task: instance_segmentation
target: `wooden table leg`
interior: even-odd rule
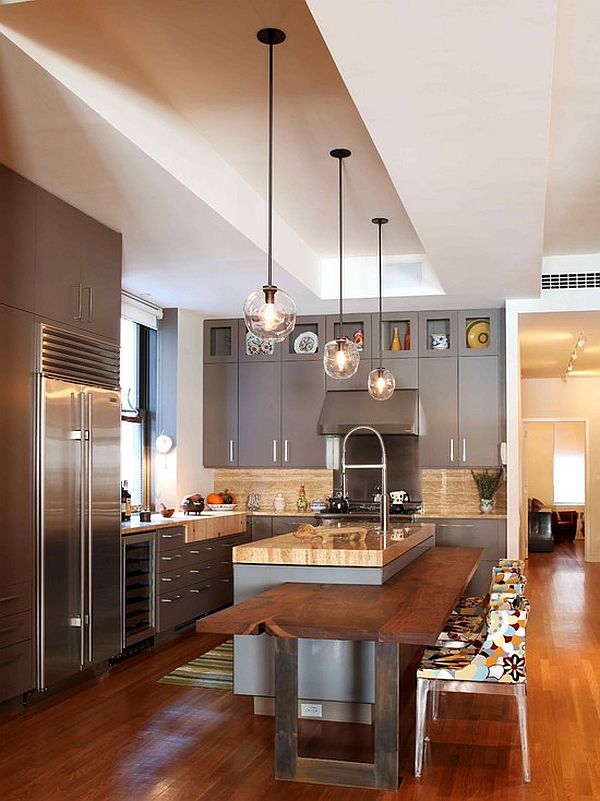
[[[359,763],[340,760],[298,757],[298,645],[296,639],[276,637],[275,644],[275,777],[279,779],[341,786],[375,788],[385,790],[396,790],[398,786],[399,708],[399,646],[395,643],[375,643],[375,682],[374,763]]]

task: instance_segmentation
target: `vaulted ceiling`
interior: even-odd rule
[[[124,234],[124,286],[161,302],[217,315],[238,314],[245,293],[263,281],[265,236],[266,52],[254,35],[263,26],[283,27],[289,38],[276,52],[275,250],[279,283],[294,293],[301,311],[333,311],[329,274],[336,251],[336,166],[327,152],[341,145],[354,151],[347,165],[346,251],[349,267],[349,308],[373,305],[374,233],[370,218],[384,213],[391,221],[385,232],[386,263],[407,274],[404,288],[389,288],[391,306],[499,305],[508,297],[536,296],[543,254],[600,252],[600,55],[600,5],[592,0],[546,0],[535,4],[432,0],[416,4],[359,0],[226,0],[200,3],[194,0],[37,0],[0,6],[0,160]]]

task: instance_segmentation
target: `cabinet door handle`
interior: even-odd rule
[[[284,441],[284,460],[286,463],[289,462],[289,442],[286,438]]]
[[[172,598],[167,598],[161,599],[161,603],[171,603],[175,601],[179,600],[183,597],[181,595],[177,595]]]
[[[82,284],[75,284],[71,286],[72,298],[74,299],[73,306],[74,306],[73,315],[73,319],[77,321],[82,320],[83,305],[82,290]]]
[[[278,459],[277,458],[277,440],[273,438],[273,462],[276,463]]]
[[[449,455],[450,462],[454,462],[454,439],[450,437],[449,444],[449,449],[450,457]]]
[[[233,439],[229,439],[229,461],[230,463],[234,463],[235,459],[235,443]]]
[[[467,459],[466,452],[466,438],[462,438],[462,459],[463,463],[465,463]]]
[[[11,596],[7,596],[0,598],[0,603],[2,602],[6,602],[19,599],[20,595],[9,595]]]
[[[462,529],[467,528],[474,528],[474,524],[453,524],[439,523],[438,522],[437,527],[442,528],[458,528]]]
[[[181,576],[180,574],[173,577],[163,577],[162,576],[161,581],[166,582],[170,582],[181,578]]]
[[[87,287],[88,293],[88,321],[93,321],[94,303],[93,287]]]
[[[164,539],[168,539],[175,538],[183,536],[181,532],[174,534],[163,534],[160,536]]]

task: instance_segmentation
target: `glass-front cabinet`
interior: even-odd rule
[[[376,313],[372,315],[372,330],[373,334],[372,355],[374,359],[378,357],[380,342],[378,338],[380,335],[383,353],[383,357],[387,359],[404,358],[413,358],[418,356],[419,348],[418,325],[418,312],[385,312],[382,315],[381,326],[379,330],[379,315]]]
[[[244,319],[240,319],[238,333],[238,348],[239,362],[277,362],[281,360],[282,347],[286,345],[287,339],[282,343],[278,343],[271,340],[262,340],[247,330]]]
[[[323,349],[326,342],[326,316],[298,316],[294,329],[282,345],[282,361],[318,361],[323,359]]]
[[[335,315],[328,316],[326,325],[327,333],[327,342],[342,336],[355,342],[360,353],[361,360],[366,359],[370,360],[373,350],[371,319],[371,313],[364,314],[344,314],[342,327],[340,332],[339,316]]]
[[[501,309],[471,309],[473,310],[458,311],[459,356],[468,356],[499,355],[501,317]]]
[[[204,326],[204,363],[238,362],[238,319],[225,319],[220,320],[205,321]]]
[[[430,311],[419,313],[419,356],[443,357],[456,356],[458,352],[457,330],[458,326],[458,316],[456,311]]]

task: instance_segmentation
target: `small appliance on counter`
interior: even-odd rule
[[[326,512],[336,514],[345,514],[349,513],[349,502],[343,495],[342,490],[335,490],[332,496],[327,498],[328,502],[328,508]]]

